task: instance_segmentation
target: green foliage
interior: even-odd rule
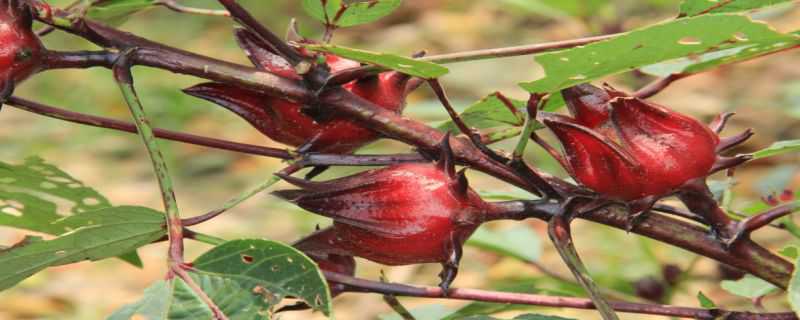
[[[348,27],[373,22],[391,13],[401,5],[401,0],[380,0],[364,1],[349,3],[345,3],[340,0],[303,0],[302,5],[304,10],[312,17],[328,25],[336,27]]]
[[[374,52],[358,49],[348,48],[340,46],[324,44],[317,44],[315,45],[306,45],[307,48],[314,51],[325,52],[353,60],[378,66],[388,69],[395,70],[413,76],[428,79],[437,78],[449,73],[448,69],[435,63],[420,61],[413,59],[391,54]]]
[[[795,313],[800,313],[800,275],[797,273],[800,273],[800,258],[795,259],[794,268],[788,287],[787,292],[787,298],[792,308]]]
[[[463,121],[469,126],[478,129],[484,129],[498,127],[509,127],[507,126],[521,127],[524,125],[526,116],[525,105],[525,101],[518,100],[509,98],[517,112],[514,113],[498,98],[496,92],[483,98],[465,109],[460,115]],[[437,127],[437,129],[457,134],[461,132],[452,121],[447,121]]]
[[[764,24],[751,21],[748,17],[736,15],[704,15],[695,17],[675,20],[638,29],[612,39],[569,49],[537,55],[535,60],[545,68],[546,76],[538,80],[519,84],[530,92],[551,92],[606,76],[673,59],[706,53],[710,51],[722,51],[751,45],[748,39],[777,38],[783,36]]]
[[[590,16],[608,4],[609,0],[595,0],[575,1],[553,0],[503,0],[503,2],[524,10],[531,13],[554,17],[568,16],[581,17],[586,17]]]
[[[155,6],[157,1],[153,0],[113,0],[93,1],[85,0],[83,6],[87,18],[107,23],[113,25],[119,25],[125,22],[132,14]]]
[[[101,194],[58,168],[37,157],[27,158],[22,165],[13,165],[0,162],[0,225],[55,235],[59,235],[82,226],[77,223],[78,219],[69,219],[54,223],[60,219],[70,216],[77,216],[90,211],[111,207],[111,203]],[[142,262],[134,251],[120,257],[126,261],[137,266],[141,266]]]
[[[533,314],[525,314],[514,317],[512,320],[576,320],[572,318],[567,318],[556,316],[545,315]],[[478,316],[474,316],[463,318],[465,320],[501,320],[503,319],[482,315]]]
[[[470,246],[476,247],[502,255],[512,257],[520,260],[524,262],[531,261],[537,261],[541,254],[541,241],[538,235],[529,228],[524,225],[516,225],[516,226],[503,230],[496,231],[488,229],[484,226],[477,229],[473,235],[467,240],[466,244]]]
[[[800,140],[787,140],[783,141],[779,141],[775,142],[767,148],[757,151],[752,154],[755,159],[759,159],[779,155],[787,153],[800,151]]]
[[[698,291],[697,296],[699,303],[702,308],[712,309],[716,308],[716,304],[713,301],[700,291]]]
[[[263,292],[265,301],[269,301],[270,305],[276,304],[286,296],[292,296],[301,299],[311,306],[327,315],[331,312],[330,303],[331,299],[326,281],[314,262],[299,251],[290,246],[277,242],[266,240],[232,240],[212,249],[196,259],[192,265],[200,273],[222,277],[238,283],[241,288],[247,292]]]
[[[727,280],[722,281],[720,285],[722,288],[730,293],[735,295],[752,299],[768,294],[777,290],[778,288],[772,284],[766,281],[748,274],[741,279],[735,281]]]
[[[792,0],[728,0],[724,1],[716,0],[684,0],[680,6],[680,16],[692,16],[705,13],[726,13],[752,10],[788,2]]]
[[[451,313],[451,310],[444,306],[439,304],[428,304],[409,310],[409,311],[415,320],[439,320]],[[402,320],[399,314],[388,314],[379,316],[379,320]]]
[[[77,225],[83,226],[52,240],[43,240],[29,237],[24,241],[0,252],[0,290],[6,289],[28,277],[48,267],[88,260],[94,261],[127,253],[161,238],[165,233],[163,226],[164,220],[163,214],[144,207],[113,207],[98,210],[66,218],[56,222],[57,227],[66,228]]]

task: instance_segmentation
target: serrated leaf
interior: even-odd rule
[[[346,27],[369,23],[377,20],[391,13],[401,5],[401,0],[370,0],[368,1],[358,2],[347,5],[343,12],[335,23],[338,27]]]
[[[74,225],[86,225],[52,240],[32,242],[10,248],[0,253],[0,290],[6,289],[28,277],[48,267],[67,264],[87,260],[99,260],[129,252],[163,237],[165,233],[163,226],[164,218],[162,213],[143,207],[111,207],[66,218],[55,223],[59,227],[66,227]]]
[[[513,257],[522,261],[537,261],[541,254],[541,241],[538,235],[529,228],[521,225],[517,225],[507,229],[495,231],[482,227],[478,228],[475,232],[466,242],[467,245],[479,248],[506,256]]]
[[[698,301],[701,307],[703,308],[710,309],[714,309],[716,308],[716,304],[710,299],[701,292],[703,291],[698,291],[697,296]]]
[[[791,140],[779,141],[775,142],[767,148],[752,153],[754,159],[759,159],[772,156],[779,155],[792,152],[796,152],[800,151],[800,139],[796,140]]]
[[[324,23],[328,24],[336,15],[341,6],[341,0],[303,0],[302,5],[303,9],[312,17]]]
[[[391,54],[374,52],[358,49],[349,48],[340,46],[324,44],[314,44],[305,46],[312,51],[325,52],[360,62],[379,66],[384,68],[398,71],[402,73],[421,78],[429,79],[441,77],[450,71],[446,68],[437,64],[413,59]]]
[[[737,281],[725,280],[720,283],[721,287],[728,292],[735,295],[752,299],[760,297],[773,292],[778,289],[776,286],[766,281],[749,274]]]
[[[800,273],[800,258],[795,259],[794,268],[787,290],[787,299],[791,306],[792,310],[796,313],[800,313],[800,275],[797,273]]]
[[[727,0],[723,1],[717,0],[684,0],[680,6],[680,16],[692,16],[705,13],[726,13],[748,11],[788,2],[792,0]]]
[[[83,213],[100,209],[110,207],[110,202],[98,192],[86,186],[81,182],[55,166],[47,163],[43,159],[36,157],[27,158],[22,165],[13,165],[0,162],[0,225],[55,235],[59,235],[83,225],[76,224],[78,220],[67,220],[74,222],[71,226],[64,223],[55,224],[56,221],[65,217],[79,215]],[[142,262],[135,252],[131,252],[119,257],[135,266],[141,266]]]
[[[325,279],[313,261],[292,247],[278,242],[253,239],[255,240],[235,240],[227,242],[210,250],[195,260],[192,266],[199,272],[216,275],[237,281],[246,292],[263,292],[268,295],[271,305],[276,304],[286,296],[292,296],[303,300],[309,305],[327,315],[331,312],[331,298]]]
[[[133,14],[156,5],[157,0],[106,0],[102,1],[94,1],[88,8],[85,15],[90,19],[104,22],[113,25],[119,25],[123,23]]]
[[[488,95],[465,109],[460,115],[461,119],[469,126],[473,128],[482,129],[511,126],[522,127],[525,121],[525,101],[513,99],[509,99],[518,111],[516,114],[512,113],[497,96],[497,93]],[[456,134],[461,133],[453,121],[448,121],[438,126],[437,129],[443,131],[449,131]]]
[[[551,92],[606,76],[636,69],[648,65],[679,58],[700,55],[712,51],[720,51],[750,45],[744,39],[778,38],[783,35],[773,30],[766,24],[755,22],[746,17],[738,15],[716,14],[674,20],[638,29],[612,39],[564,50],[546,53],[536,56],[535,60],[545,68],[546,76],[538,80],[519,84],[527,91],[540,93]]]
[[[180,278],[175,278],[167,281],[158,281],[145,290],[143,298],[138,302],[124,306],[113,313],[108,320],[126,320],[135,317],[151,320],[176,320],[213,319],[213,313],[207,304]],[[265,319],[270,313],[271,303],[264,296],[242,287],[240,281],[222,276],[200,272],[190,272],[190,277],[230,320],[250,320]]]

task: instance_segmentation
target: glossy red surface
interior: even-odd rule
[[[317,251],[345,253],[389,265],[400,265],[418,263],[444,262],[452,251],[454,245],[460,246],[479,224],[487,206],[470,188],[464,195],[457,190],[457,180],[451,177],[439,167],[433,164],[404,164],[365,172],[352,176],[324,182],[316,182],[302,190],[278,191],[277,195],[293,201],[303,208],[334,219],[333,234],[326,239],[329,246],[318,246]]]
[[[217,83],[205,83],[183,90],[188,94],[214,102],[232,111],[246,120],[258,130],[275,141],[295,147],[311,142],[311,146],[308,151],[340,153],[348,153],[379,138],[377,133],[364,127],[350,119],[334,118],[318,122],[301,110],[302,104],[265,95],[254,91]],[[405,86],[410,77],[394,72],[386,72],[379,75],[344,84],[343,88],[380,106],[400,113],[405,105]],[[254,64],[263,69],[284,77],[295,79],[301,79],[288,62],[261,46],[245,32],[241,31],[236,33],[240,44]],[[326,62],[332,72],[358,67],[359,63],[332,55],[325,55]]]
[[[562,142],[571,174],[584,185],[602,194],[621,200],[634,200],[648,196],[668,194],[689,180],[707,175],[717,157],[715,151],[719,138],[704,124],[692,118],[638,98],[622,96],[621,92],[602,90],[598,88],[589,89],[584,84],[577,95],[578,89],[567,89],[564,96],[575,119],[554,115],[546,115],[544,122]]]
[[[9,8],[0,8],[0,53],[0,84],[9,81],[20,82],[38,70],[40,66],[44,49],[39,39],[31,30],[31,18],[28,12],[18,8],[6,1],[1,1],[0,5],[12,6]]]

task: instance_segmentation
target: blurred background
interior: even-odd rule
[[[661,0],[496,0],[492,1],[406,0],[398,11],[378,22],[335,32],[334,44],[406,55],[424,49],[433,54],[561,40],[628,30],[675,17],[679,1]],[[138,136],[63,122],[7,107],[0,112],[0,161],[17,164],[36,154],[104,194],[114,204],[144,205],[161,210],[161,201],[146,153]],[[576,220],[574,232],[576,244],[595,279],[614,297],[635,301],[652,300],[686,306],[698,306],[698,290],[725,308],[756,311],[753,302],[720,289],[719,280],[740,276],[706,258],[601,225]],[[719,112],[732,111],[738,113],[725,132],[731,134],[752,126],[757,134],[737,152],[751,152],[767,146],[773,141],[800,138],[800,53],[796,50],[690,77],[674,84],[652,100],[708,121]],[[165,275],[165,244],[155,244],[139,250],[146,266],[141,270],[115,259],[51,268],[0,294],[0,319],[101,319],[122,305],[136,301],[146,286]],[[179,204],[184,217],[204,213],[263,180],[283,166],[278,160],[162,141],[178,193]],[[547,239],[544,223],[532,220],[520,223],[496,222],[484,227],[498,231],[524,225],[539,235],[527,243],[537,262],[529,264],[467,246],[455,286],[486,289],[511,288],[518,291],[583,296]],[[154,126],[255,144],[277,146],[227,110],[181,93],[180,89],[199,83],[198,79],[140,67],[134,70],[138,90]],[[230,35],[233,24],[229,19],[179,14],[161,7],[136,14],[120,28],[183,49],[238,63],[249,63]],[[128,111],[107,69],[53,71],[37,75],[18,88],[17,95],[76,111],[128,120]],[[290,243],[329,221],[292,206],[264,192],[217,219],[196,229],[225,238],[267,238]],[[527,96],[516,84],[542,77],[541,68],[528,56],[448,65],[450,73],[441,80],[456,105],[463,108],[495,90],[522,100]],[[745,210],[769,195],[800,188],[797,154],[755,161],[738,170],[733,181],[719,176],[715,185],[731,190],[730,210]],[[282,35],[290,18],[297,17],[302,35],[319,39],[322,27],[303,13],[299,0],[241,0],[263,23]],[[387,267],[359,259],[358,276],[376,280],[382,269],[390,281],[429,285],[438,284],[439,265]],[[337,319],[375,319],[392,313],[377,294],[344,294],[333,301]],[[435,124],[448,117],[426,86],[411,94],[405,115]],[[800,11],[795,3],[754,13],[755,18],[766,20],[780,31],[800,30]],[[447,314],[468,302],[399,298],[409,309],[422,308],[430,315]],[[56,32],[44,38],[47,48],[63,50],[94,49],[82,39]],[[754,236],[762,243],[775,250],[798,241],[785,232],[765,228]],[[471,170],[469,178],[474,189],[520,194],[517,190]],[[634,90],[654,79],[643,74],[629,73],[604,80],[625,91]],[[598,317],[590,311],[532,307],[499,315],[510,317],[525,310],[587,320]],[[527,159],[550,172],[564,174],[539,148],[530,147]],[[397,142],[382,140],[364,149],[364,153],[407,152],[409,148]],[[12,244],[30,233],[0,227],[0,244]],[[779,293],[765,297],[762,306],[771,311],[789,310]],[[281,319],[325,319],[320,313],[299,312],[280,314]],[[180,3],[203,8],[219,8],[215,0],[184,1]],[[188,259],[208,249],[207,245],[188,242]],[[322,180],[361,169],[337,168],[324,173]],[[681,273],[684,279],[674,286],[665,286],[665,278]],[[638,315],[622,315],[627,319],[660,319]],[[63,6],[71,0],[49,0],[52,5]],[[509,151],[513,141],[497,145]]]

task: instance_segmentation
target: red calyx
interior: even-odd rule
[[[446,290],[455,276],[462,246],[464,242],[490,213],[491,206],[468,187],[463,171],[455,173],[448,142],[443,144],[443,154],[438,164],[401,164],[364,172],[351,176],[323,182],[313,182],[286,176],[282,178],[303,189],[276,191],[275,195],[295,203],[302,208],[333,219],[332,233],[326,246],[318,249],[322,252],[361,257],[387,265],[402,265],[420,263],[443,263],[442,286]]]
[[[0,89],[4,95],[10,95],[13,87],[40,69],[42,61],[42,57],[45,50],[39,39],[32,30],[32,10],[26,2],[13,0],[0,0],[0,42],[2,46],[0,50]]]
[[[627,201],[669,194],[690,180],[708,175],[717,161],[716,148],[720,141],[717,135],[704,124],[692,118],[660,106],[608,88],[602,89],[587,85],[582,85],[562,91],[574,119],[551,114],[543,114],[543,121],[555,134],[562,143],[566,156],[564,164],[574,178],[584,185],[611,198]]]
[[[379,138],[379,134],[362,126],[351,119],[335,117],[321,121],[317,121],[303,111],[303,105],[296,102],[273,97],[251,90],[220,83],[204,83],[184,90],[187,94],[216,103],[232,111],[246,120],[258,130],[275,141],[296,147],[305,145],[303,149],[309,151],[339,153],[348,153]],[[395,72],[385,72],[378,75],[356,80],[342,85],[343,88],[382,107],[400,113],[405,106],[406,86],[409,76]],[[289,63],[273,52],[255,36],[246,30],[237,30],[236,35],[239,43],[250,59],[257,67],[280,76],[298,80],[302,78]],[[325,54],[326,63],[331,72],[335,72],[359,66],[358,62],[341,58],[335,55]]]

